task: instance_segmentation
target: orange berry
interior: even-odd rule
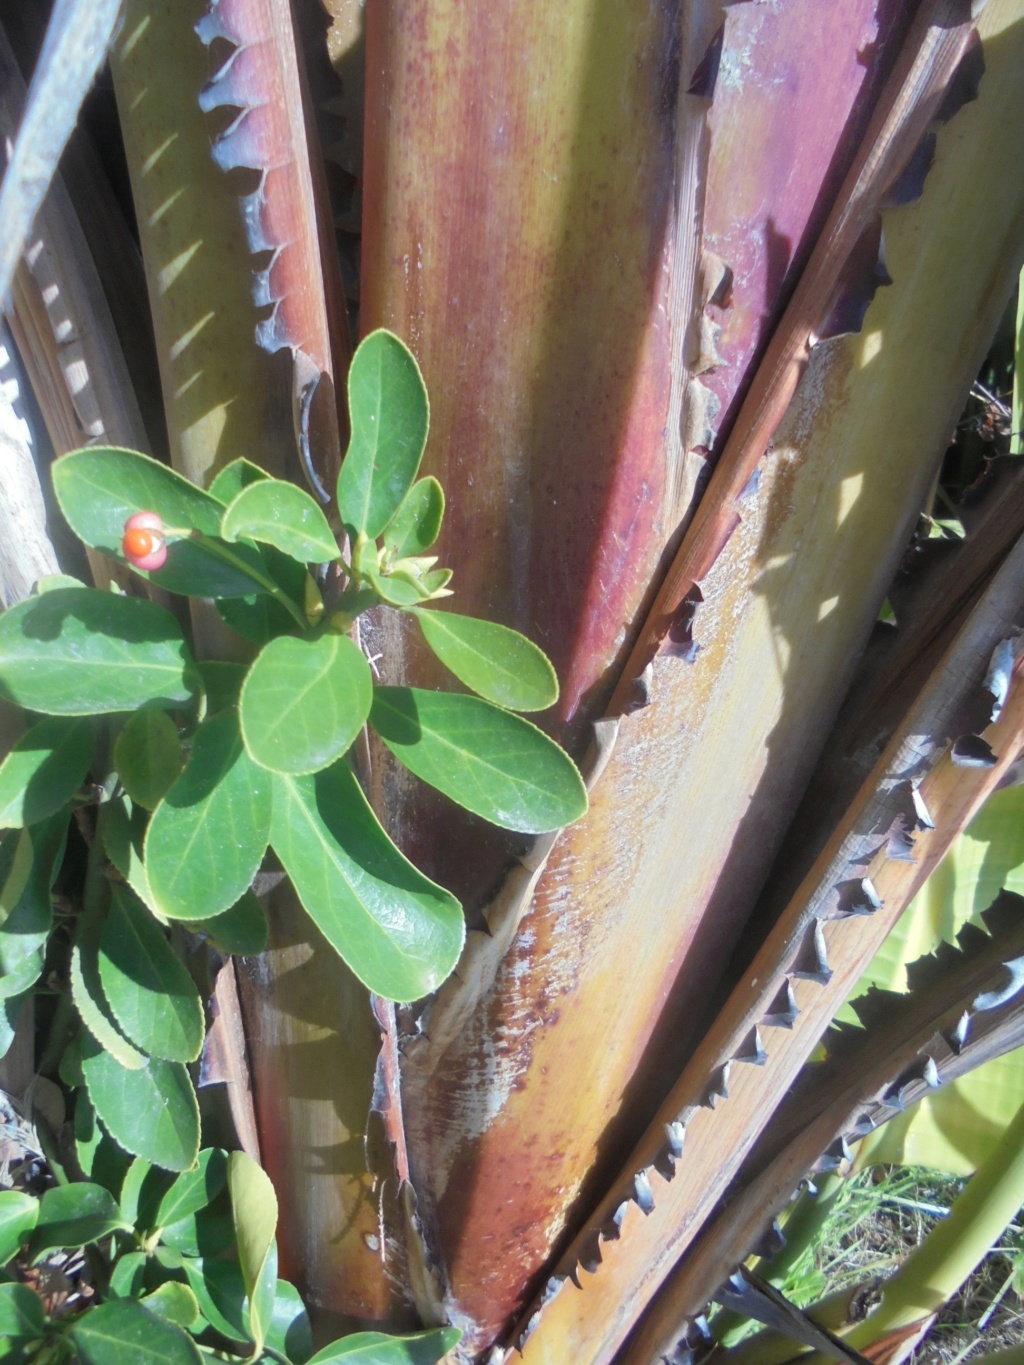
[[[150,530],[142,528],[134,528],[125,533],[123,541],[123,549],[126,557],[130,559],[144,558],[154,552],[159,544],[157,536]]]
[[[163,521],[158,514],[150,511],[143,511],[130,516],[125,523],[125,531],[122,543],[122,551],[128,562],[138,569],[148,571],[159,569],[166,562],[167,550]]]

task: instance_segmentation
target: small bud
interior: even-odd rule
[[[154,512],[144,511],[132,515],[125,523],[122,551],[126,559],[133,567],[145,571],[158,570],[165,562],[168,555],[163,520]]]

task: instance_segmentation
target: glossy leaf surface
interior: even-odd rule
[[[192,978],[150,912],[126,888],[114,887],[99,946],[98,967],[103,991],[119,1026],[136,1046],[149,1055],[171,1061],[190,1062],[199,1056],[205,1033],[202,1003]]]
[[[67,455],[53,466],[54,489],[64,515],[72,529],[86,545],[118,558],[126,519],[141,511],[154,511],[168,527],[198,530],[208,535],[217,535],[223,508],[219,500],[155,459],[128,450],[113,448],[87,448]]]
[[[170,614],[148,602],[89,589],[64,588],[19,603],[0,616],[0,695],[32,710],[61,715],[89,715],[131,710],[148,702],[169,707],[189,703],[199,682],[176,621]]]
[[[227,1154],[219,1149],[211,1148],[200,1152],[197,1169],[179,1175],[161,1200],[157,1214],[157,1225],[164,1226],[179,1222],[183,1219],[194,1215],[211,1203],[225,1188],[227,1177]]]
[[[196,1322],[200,1315],[198,1300],[191,1288],[186,1285],[173,1281],[168,1281],[158,1286],[152,1293],[144,1296],[140,1302],[147,1310],[163,1320],[187,1330]]]
[[[6,1056],[13,1045],[18,1024],[23,1006],[29,998],[28,989],[0,999],[0,1057]]]
[[[315,772],[329,765],[349,748],[369,714],[373,684],[369,665],[359,648],[346,636],[324,635],[313,641],[284,636],[270,642],[261,652],[249,672],[241,693],[240,718],[247,753],[262,767],[278,773],[299,774]]]
[[[99,974],[99,938],[101,930],[96,915],[88,912],[80,921],[77,940],[72,950],[69,975],[73,1002],[92,1040],[124,1068],[137,1071],[145,1066],[146,1056],[126,1039],[114,1020],[105,996]]]
[[[38,949],[26,956],[14,971],[0,979],[0,999],[6,1002],[23,994],[35,985],[41,973],[43,964],[43,954],[41,949]]]
[[[454,967],[463,943],[465,923],[457,900],[422,875],[394,846],[372,812],[347,765],[340,763],[314,777],[276,777],[271,835],[272,846],[288,872],[304,907],[324,935],[369,989],[389,999],[412,1001],[434,989]]]
[[[207,716],[214,715],[230,706],[237,705],[241,688],[248,665],[231,661],[211,660],[202,660],[197,664],[205,694],[206,710]],[[221,602],[218,609],[226,604]]]
[[[412,772],[466,808],[501,826],[529,834],[556,830],[579,819],[587,809],[586,791],[576,766],[558,746],[533,725],[478,698],[406,688],[377,687],[370,721],[388,747]]]
[[[203,1314],[214,1329],[229,1340],[237,1342],[248,1342],[246,1301],[247,1294],[241,1271],[236,1262],[204,1257],[187,1257],[184,1262],[184,1269],[189,1284],[196,1296]]]
[[[278,1279],[275,1288],[271,1320],[267,1331],[266,1346],[279,1352],[296,1365],[305,1365],[313,1351],[311,1323],[302,1299],[295,1287],[286,1280]]]
[[[444,495],[440,482],[431,475],[413,484],[383,534],[382,539],[389,558],[395,560],[411,555],[422,555],[433,545],[439,535],[444,513]]]
[[[338,480],[337,500],[343,522],[353,534],[363,533],[372,541],[380,535],[397,510],[415,478],[425,446],[429,419],[426,389],[416,361],[398,338],[381,329],[368,335],[355,352],[347,379],[352,437]]]
[[[85,1089],[79,1060],[76,1082],[79,1088],[75,1101],[74,1126],[75,1151],[80,1167],[88,1180],[102,1185],[113,1193],[120,1189],[132,1158],[120,1148],[98,1122],[94,1108]],[[75,1051],[80,1052],[81,1033],[76,1043]]]
[[[67,827],[67,815],[57,815],[24,831],[11,831],[0,837],[0,997],[6,998],[12,994],[11,986],[16,979],[37,970],[39,954],[52,927],[53,913],[51,887],[63,853]]]
[[[199,1115],[195,1094],[184,1064],[149,1058],[138,1070],[128,1070],[90,1041],[83,1048],[82,1066],[91,1102],[99,1119],[115,1140],[126,1150],[168,1170],[184,1171],[193,1165],[199,1149]],[[144,1125],[139,1119],[144,1113],[148,1120]]]
[[[35,824],[58,810],[68,802],[80,786],[90,763],[93,745],[92,727],[86,719],[68,718],[46,718],[32,726],[15,744],[0,766],[0,829]]]
[[[0,1265],[6,1264],[16,1253],[36,1225],[39,1209],[39,1200],[20,1191],[11,1189],[0,1191]]]
[[[216,474],[208,489],[209,495],[217,499],[226,507],[246,488],[256,482],[272,477],[258,465],[243,457],[239,457],[227,464]]]
[[[229,1198],[225,1189],[214,1198],[212,1202],[199,1210],[164,1226],[161,1233],[162,1243],[184,1257],[215,1257],[227,1250],[234,1244],[234,1229]]]
[[[54,1187],[45,1193],[40,1202],[38,1220],[29,1242],[29,1254],[35,1258],[50,1249],[77,1248],[97,1241],[115,1231],[128,1227],[113,1196],[103,1186],[86,1182],[79,1182]]]
[[[280,633],[294,629],[296,623],[291,613],[269,594],[260,593],[243,597],[217,599],[215,604],[218,615],[234,631],[244,639],[261,647]],[[232,701],[236,705],[238,696],[237,691]]]
[[[32,862],[32,844],[30,832],[25,830],[8,830],[0,838],[0,921],[5,921],[20,901],[30,878]]]
[[[430,590],[423,581],[413,575],[401,572],[395,573],[378,573],[372,570],[365,570],[365,578],[381,599],[389,605],[402,609],[418,606],[430,598]]]
[[[114,748],[114,763],[122,783],[133,803],[148,810],[154,809],[181,772],[183,754],[176,726],[165,711],[154,708],[144,708],[131,715],[117,738]]]
[[[71,1327],[70,1334],[82,1365],[201,1365],[202,1357],[192,1339],[178,1327],[164,1320],[133,1300],[126,1299],[103,1304],[90,1310]]]
[[[110,1298],[140,1298],[144,1290],[144,1279],[148,1258],[143,1252],[128,1252],[119,1257],[111,1273],[109,1289]]]
[[[102,827],[105,849],[112,864],[144,903],[152,909],[153,901],[143,859],[143,845],[149,814],[143,807],[134,807],[128,799],[121,797],[108,802]]]
[[[6,1353],[12,1347],[12,1355],[21,1344],[37,1339],[42,1335],[45,1317],[42,1299],[27,1286],[20,1283],[6,1283],[0,1285],[0,1352]]]
[[[337,543],[323,512],[310,495],[293,484],[268,478],[254,482],[240,492],[227,508],[221,523],[221,536],[230,543],[245,538],[267,543],[301,563],[322,563],[337,559],[339,552]]]
[[[166,566],[145,577],[172,592],[202,596],[237,596],[253,592],[253,574],[261,574],[259,555],[250,547],[218,545],[217,538],[224,504],[163,464],[133,451],[107,448],[92,448],[72,453],[54,464],[54,489],[67,521],[85,544],[123,562],[121,547],[125,521],[139,511],[154,511],[168,527],[184,531],[196,530],[215,540],[212,547],[192,540],[176,540],[169,545]],[[235,563],[225,562],[226,553]]]
[[[250,885],[265,852],[269,827],[271,792],[270,781],[245,751],[239,732],[237,714],[229,709],[210,720],[197,732],[187,767],[151,817],[144,844],[146,869],[153,898],[160,911],[170,918],[192,920],[209,917],[231,907]]]
[[[455,1328],[448,1327],[402,1337],[393,1337],[375,1332],[361,1332],[352,1334],[323,1349],[311,1358],[307,1365],[331,1365],[337,1361],[344,1361],[346,1365],[434,1365],[457,1344],[461,1333]]]
[[[469,688],[491,702],[516,711],[537,711],[552,705],[558,698],[558,686],[553,667],[543,652],[523,635],[499,624],[446,612],[420,611],[415,613],[428,645],[445,666]]]
[[[277,1197],[270,1179],[258,1164],[244,1152],[236,1151],[229,1156],[227,1177],[235,1226],[239,1263],[249,1302],[249,1328],[257,1356],[262,1348],[273,1314],[277,1259],[274,1238],[278,1215]]]
[[[127,1222],[138,1230],[146,1232],[152,1229],[161,1197],[173,1182],[174,1177],[141,1157],[135,1157],[131,1162],[122,1181],[118,1199],[122,1214]]]
[[[267,946],[268,932],[267,916],[260,901],[251,891],[247,891],[232,907],[218,915],[204,920],[185,922],[190,932],[207,935],[222,952],[242,956],[252,956],[263,952]]]
[[[297,623],[295,617],[280,599],[264,591],[242,597],[220,599],[215,603],[218,614],[235,631],[250,642],[262,646],[278,635],[293,632]],[[302,607],[310,579],[304,564],[296,561],[270,544],[263,544],[258,548],[268,582],[273,582],[298,608]]]
[[[203,540],[178,540],[169,544],[166,564],[158,571],[144,575],[161,588],[180,595],[229,599],[247,597],[258,591],[268,591],[267,577],[261,557],[255,547],[243,544],[230,544],[217,537],[208,537]]]

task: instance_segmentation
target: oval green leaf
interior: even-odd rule
[[[98,1306],[85,1313],[68,1331],[82,1365],[202,1365],[202,1358],[194,1342],[184,1331],[131,1299],[121,1299]]]
[[[109,1284],[109,1293],[111,1298],[120,1299],[139,1299],[144,1292],[145,1274],[149,1258],[143,1252],[128,1252],[119,1257],[111,1273]]]
[[[147,706],[130,716],[117,738],[114,748],[114,764],[123,785],[133,803],[152,811],[180,774],[183,760],[182,747],[175,724],[165,710]]]
[[[253,571],[259,571],[259,555],[249,546],[230,546],[216,540],[225,504],[149,456],[105,446],[91,446],[86,450],[76,450],[53,465],[53,489],[72,531],[89,546],[124,564],[122,549],[125,522],[136,512],[156,512],[165,525],[180,530],[200,531],[214,541],[208,545],[195,541],[174,541],[168,547],[167,564],[155,573],[140,573],[168,591],[196,597],[241,597],[253,591]]]
[[[80,1031],[74,1032],[61,1057],[58,1068],[58,1074],[61,1082],[69,1091],[84,1086],[84,1078],[81,1072],[81,1059],[80,1055],[81,1035]]]
[[[59,504],[73,530],[87,545],[125,563],[120,548],[127,518],[144,509],[158,514],[169,528],[199,531],[213,540],[208,544],[180,539],[170,544],[167,562],[158,572],[139,575],[174,593],[210,597],[246,595],[254,591],[253,573],[260,574],[259,555],[250,547],[229,546],[217,539],[224,504],[166,466],[136,452],[112,448],[91,448],[72,453],[53,464],[53,481]]]
[[[144,1158],[137,1157],[132,1160],[123,1179],[118,1200],[122,1215],[127,1223],[135,1227],[137,1231],[147,1233],[154,1227],[156,1212],[162,1196],[173,1182],[174,1176],[154,1166]]]
[[[205,1257],[189,1257],[184,1262],[184,1270],[189,1284],[196,1296],[203,1314],[214,1330],[233,1342],[247,1342],[249,1338],[248,1327],[247,1294],[241,1271],[237,1263]]]
[[[28,955],[17,969],[0,979],[0,998],[5,1002],[15,998],[31,989],[39,979],[43,966],[43,951],[41,948]]]
[[[253,596],[218,599],[215,604],[218,616],[237,634],[251,643],[260,646],[279,635],[294,629],[296,622],[290,612],[278,601],[266,593]]]
[[[458,900],[422,875],[395,847],[377,820],[348,766],[343,762],[312,777],[276,777],[271,841],[305,908],[329,942],[370,990],[386,998],[402,1001],[418,1000],[441,984],[457,962],[464,938],[464,920]]]
[[[92,447],[65,455],[53,465],[53,486],[62,511],[75,534],[87,545],[112,557],[119,557],[125,521],[139,511],[154,511],[168,527],[196,529],[208,535],[217,535],[223,507],[219,500],[156,460],[127,449]]]
[[[269,929],[265,910],[256,895],[250,890],[243,895],[236,904],[216,917],[185,923],[190,932],[207,936],[215,946],[225,953],[234,956],[256,956],[266,949]]]
[[[2,1190],[0,1194],[0,1265],[5,1265],[18,1251],[36,1225],[39,1209],[39,1199],[17,1190]]]
[[[275,1287],[272,1316],[266,1335],[266,1347],[274,1350],[296,1365],[303,1365],[313,1353],[312,1329],[307,1311],[300,1295],[293,1285],[279,1278]]]
[[[84,1088],[80,1088],[75,1099],[74,1128],[75,1152],[81,1169],[88,1180],[102,1185],[115,1195],[120,1189],[131,1159],[102,1128],[96,1117],[95,1111]],[[84,1087],[84,1075],[78,1079],[78,1087]],[[80,1042],[83,1035],[78,1034]]]
[[[428,592],[431,600],[437,599],[453,595],[452,591],[446,588],[447,583],[451,580],[453,572],[450,568],[437,568],[423,574],[421,580],[422,585]]]
[[[215,603],[218,614],[230,627],[244,638],[260,646],[279,635],[294,631],[297,620],[279,598],[264,591],[254,595],[220,599]],[[273,582],[297,608],[301,608],[312,581],[304,563],[300,563],[268,544],[262,544],[259,551],[268,583]]]
[[[0,616],[0,695],[29,709],[49,714],[88,715],[134,710],[148,702],[170,707],[189,703],[198,688],[198,677],[176,621],[168,612],[146,601],[91,589],[66,588],[20,602]]]
[[[98,962],[99,937],[101,930],[96,913],[91,910],[79,917],[78,934],[71,956],[69,974],[72,998],[89,1036],[89,1044],[83,1039],[83,1050],[94,1040],[124,1068],[137,1071],[144,1067],[147,1058],[125,1038],[115,1024],[100,981]]]
[[[83,587],[88,586],[82,580],[73,576],[61,573],[43,576],[34,583],[32,589],[32,595],[37,596],[59,588],[70,587]]]
[[[266,850],[270,818],[271,784],[265,773],[250,759],[243,746],[235,710],[226,710],[207,722],[197,732],[187,767],[152,815],[145,838],[144,855],[149,886],[155,905],[165,917],[192,921],[216,915],[232,906],[250,885]]]
[[[372,570],[365,570],[363,576],[380,598],[389,605],[402,609],[408,609],[420,605],[430,599],[431,592],[421,579],[411,574],[400,572],[392,574],[378,573]]]
[[[181,595],[230,599],[249,596],[256,592],[269,591],[268,575],[258,551],[253,545],[231,544],[214,535],[200,540],[179,540],[169,543],[167,562],[159,571],[148,573],[132,570],[167,591]]]
[[[45,1192],[41,1199],[36,1226],[29,1240],[28,1254],[35,1259],[49,1250],[82,1247],[108,1236],[114,1231],[130,1229],[112,1195],[99,1184],[80,1182],[55,1187]]]
[[[90,1038],[83,1042],[82,1066],[90,1099],[100,1121],[119,1145],[134,1155],[143,1156],[154,1164],[173,1171],[187,1170],[195,1163],[199,1148],[199,1113],[195,1094],[185,1065],[151,1058],[138,1070],[128,1070]]]
[[[18,993],[11,989],[13,983],[28,973],[38,973],[38,956],[49,935],[53,922],[51,889],[62,860],[68,823],[67,814],[58,814],[43,822],[21,831],[10,831],[0,837],[0,998]]]
[[[524,833],[550,832],[578,820],[587,810],[587,795],[581,776],[566,753],[534,725],[479,698],[410,688],[378,687],[375,691],[370,721],[386,745],[413,773],[461,805],[497,825]]]
[[[373,1332],[360,1332],[349,1335],[326,1347],[311,1358],[306,1365],[332,1365],[336,1362],[342,1362],[346,1365],[436,1365],[459,1341],[461,1333],[457,1328],[446,1327],[400,1337]]]
[[[225,1188],[210,1204],[195,1212],[162,1227],[161,1236],[164,1245],[185,1257],[215,1257],[234,1245],[235,1235],[229,1196]]]
[[[91,761],[93,742],[92,725],[84,718],[48,717],[31,727],[17,742],[0,765],[0,828],[21,827],[37,823],[64,807],[79,788]]]
[[[272,1320],[276,1279],[276,1252],[274,1240],[278,1216],[277,1196],[270,1178],[255,1161],[242,1151],[234,1151],[228,1158],[227,1176],[235,1227],[239,1264],[249,1301],[249,1330],[255,1345],[254,1356],[260,1353]]]
[[[217,473],[208,490],[210,496],[217,498],[226,508],[243,489],[259,481],[271,477],[260,467],[242,456],[232,461]]]
[[[128,888],[114,886],[99,945],[98,968],[103,992],[119,1027],[136,1046],[150,1056],[187,1063],[199,1057],[205,1033],[202,1003],[194,982],[154,918]]]
[[[248,668],[247,664],[230,661],[199,661],[197,666],[203,685],[206,716],[212,716],[225,709],[238,704],[241,688]]]
[[[245,538],[269,544],[300,563],[325,563],[339,558],[338,545],[322,510],[309,494],[291,483],[269,478],[253,483],[239,493],[226,510],[221,523],[221,537],[230,542]]]
[[[551,706],[558,698],[558,684],[554,669],[544,652],[521,634],[502,625],[446,612],[414,611],[430,649],[457,678],[479,695],[499,706],[517,711],[536,711]]]
[[[156,1225],[162,1227],[176,1223],[197,1213],[208,1205],[224,1190],[227,1180],[227,1155],[222,1149],[208,1148],[200,1154],[197,1168],[178,1176],[161,1200],[156,1217]]]
[[[14,1042],[23,1007],[30,996],[28,990],[0,999],[0,1058],[6,1057]],[[40,961],[40,974],[42,966]]]
[[[112,799],[105,807],[101,823],[102,836],[107,854],[113,865],[146,906],[155,909],[143,859],[143,845],[149,814],[143,807],[134,807],[126,797]]]
[[[442,487],[436,478],[429,476],[416,482],[409,490],[394,516],[381,536],[390,560],[424,554],[435,542],[440,532],[445,505]]]
[[[283,774],[306,774],[324,768],[341,756],[350,746],[364,724],[370,709],[373,684],[369,665],[359,648],[345,636],[325,634],[315,641],[283,636],[268,643],[254,662],[242,690],[240,706],[241,728],[248,754],[264,768]]]
[[[9,830],[0,835],[0,923],[4,923],[18,905],[28,885],[31,875],[33,856],[31,833],[27,830]]]
[[[172,1281],[167,1281],[139,1300],[147,1310],[166,1322],[172,1323],[187,1330],[196,1322],[200,1315],[200,1308],[195,1294],[187,1285]]]
[[[425,385],[413,355],[397,337],[382,329],[367,335],[356,351],[348,376],[349,410],[352,436],[338,480],[337,501],[342,520],[353,536],[361,532],[374,541],[391,520],[416,477],[426,441],[430,412]]]
[[[7,1348],[16,1348],[23,1343],[39,1339],[43,1336],[45,1325],[45,1313],[41,1297],[26,1285],[19,1283],[0,1284],[0,1349],[4,1350],[4,1358],[8,1358],[6,1354]]]

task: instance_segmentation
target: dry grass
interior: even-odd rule
[[[847,1183],[809,1256],[796,1267],[787,1287],[796,1301],[807,1304],[812,1286],[819,1294],[876,1284],[894,1272],[902,1260],[925,1238],[964,1187],[965,1181],[917,1168],[876,1167],[862,1172]],[[956,1365],[1002,1347],[1021,1345],[1024,1335],[1024,1255],[1024,1221],[1015,1221],[940,1315],[931,1332],[912,1357],[913,1365]]]

